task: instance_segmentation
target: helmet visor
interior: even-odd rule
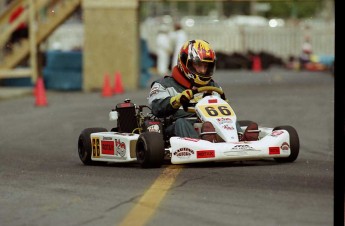
[[[200,61],[200,59],[196,58],[197,59],[190,60],[187,62],[187,66],[190,71],[195,75],[198,75],[201,80],[210,80],[214,72],[215,66],[215,61],[211,60],[206,60]]]

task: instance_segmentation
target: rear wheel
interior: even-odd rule
[[[299,137],[297,131],[291,126],[286,125],[284,126],[279,126],[274,128],[273,131],[278,130],[285,130],[289,133],[290,139],[289,137],[290,145],[290,150],[291,152],[289,156],[287,157],[278,158],[274,158],[275,160],[276,161],[282,163],[288,162],[292,162],[296,160],[299,154],[299,146],[300,148]]]
[[[136,154],[137,160],[143,169],[144,168],[159,168],[163,164],[165,152],[164,141],[163,136],[161,133],[153,132],[145,132],[141,134],[140,135],[137,141],[136,148]]]
[[[90,134],[91,135],[92,133],[101,132],[107,132],[107,129],[100,127],[98,128],[88,128],[83,130],[79,136],[78,143],[78,154],[81,161],[86,165],[93,165],[94,163],[95,162],[91,160],[92,151]]]

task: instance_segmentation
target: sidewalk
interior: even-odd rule
[[[0,87],[0,101],[2,100],[14,98],[28,95],[32,95],[33,89],[32,87]]]

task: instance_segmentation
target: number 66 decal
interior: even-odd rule
[[[213,105],[211,106],[207,105],[203,105],[205,106],[200,106],[201,113],[206,116],[209,117],[218,117],[229,116],[233,115],[234,116],[235,114],[232,108],[228,105]]]

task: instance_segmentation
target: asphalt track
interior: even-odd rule
[[[300,139],[300,155],[294,163],[280,164],[270,159],[239,162],[180,165],[164,164],[160,169],[141,169],[136,163],[128,164],[110,164],[102,166],[84,166],[79,159],[77,153],[77,141],[80,131],[87,127],[104,127],[109,129],[115,126],[108,119],[108,113],[116,104],[127,98],[138,104],[145,104],[148,89],[127,92],[106,99],[98,92],[88,93],[47,91],[48,107],[36,107],[34,96],[28,95],[0,101],[0,156],[0,225],[7,226],[30,225],[34,226],[65,225],[151,225],[190,225],[207,226],[211,225],[258,226],[324,226],[333,225],[334,201],[333,191],[334,159],[334,77],[326,72],[296,72],[277,69],[273,69],[259,73],[248,71],[218,71],[214,77],[222,86],[239,119],[253,120],[264,126],[292,125],[297,131]]]

